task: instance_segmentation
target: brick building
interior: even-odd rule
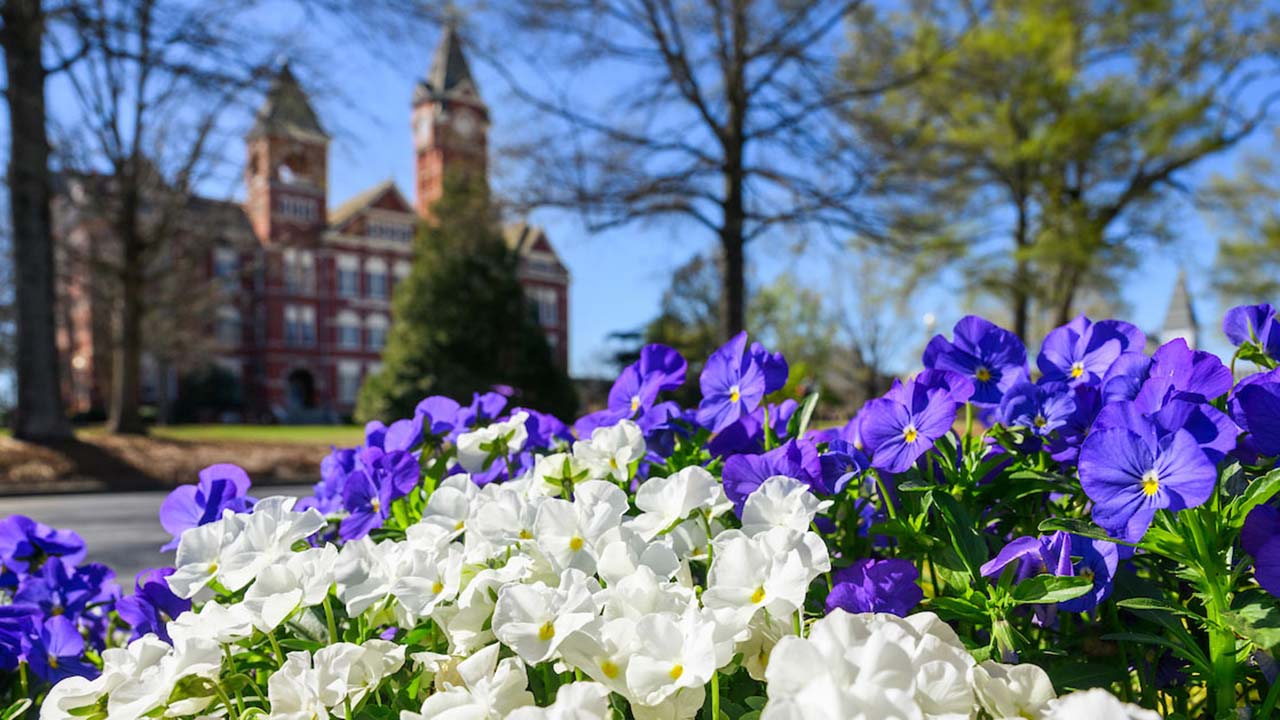
[[[199,198],[192,201],[191,222],[216,229],[204,276],[225,290],[210,320],[211,358],[240,379],[246,419],[297,422],[329,421],[351,412],[361,380],[378,366],[391,319],[391,296],[398,282],[409,273],[416,226],[442,192],[444,175],[455,173],[487,174],[489,112],[470,73],[457,32],[446,29],[427,76],[414,90],[411,119],[414,147],[415,186],[411,203],[390,180],[373,187],[331,209],[327,206],[329,137],[304,91],[286,65],[280,69],[246,138],[245,199],[242,205]],[[519,274],[531,312],[535,313],[560,364],[568,366],[568,273],[542,229],[522,221],[503,227],[504,238],[520,258]],[[62,342],[69,397],[76,411],[101,406],[104,377],[94,358],[107,351],[102,326],[105,321],[81,283],[73,281],[63,291]],[[178,370],[149,363],[143,390],[150,400],[175,386]],[[64,243],[92,245],[91,222],[62,222]]]

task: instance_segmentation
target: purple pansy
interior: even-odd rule
[[[1098,384],[1112,364],[1123,352],[1140,350],[1145,345],[1145,335],[1132,324],[1116,320],[1105,320],[1094,322],[1082,315],[1068,323],[1050,332],[1044,340],[1036,361],[1045,381],[1061,381],[1073,384]]]
[[[348,477],[343,494],[343,503],[349,514],[339,525],[339,536],[346,541],[356,540],[369,534],[371,530],[381,527],[388,516],[394,490],[390,481],[384,477],[370,474],[363,469],[357,469]]]
[[[449,436],[461,425],[460,417],[464,409],[454,399],[444,396],[430,396],[419,402],[415,409],[415,416],[421,419],[423,434],[437,439]]]
[[[176,571],[172,568],[156,568],[143,571],[137,576],[133,595],[122,598],[116,603],[117,614],[133,629],[132,640],[152,632],[167,642],[172,642],[167,630],[168,622],[191,609],[192,601],[180,598],[170,590],[166,578]]]
[[[983,577],[992,578],[1001,575],[1007,567],[1016,564],[1015,582],[1019,582],[1033,576],[1046,573],[1058,576],[1068,576],[1072,574],[1072,566],[1070,554],[1070,538],[1068,533],[1059,531],[1050,535],[1035,537],[1024,536],[1013,539],[1008,543],[989,561],[981,566],[980,571]]]
[[[1068,424],[1076,413],[1075,394],[1067,383],[1045,383],[1039,385],[1023,380],[1009,389],[1002,400],[996,415],[999,421],[1008,426],[1018,426],[1026,428],[1036,436],[1045,437]]]
[[[788,368],[781,354],[770,353],[758,343],[753,343],[748,351],[746,333],[742,332],[711,354],[700,376],[700,385],[703,398],[698,409],[697,422],[717,433],[758,407],[766,395],[779,389],[786,383]]]
[[[86,554],[85,544],[80,535],[72,531],[56,529],[22,515],[10,515],[0,521],[0,567],[20,572],[29,572],[38,570],[46,558],[59,557],[73,564],[81,562]]]
[[[74,624],[64,616],[48,617],[35,631],[30,634],[26,660],[35,674],[46,682],[55,683],[70,676],[95,677],[99,671],[84,659],[85,641]]]
[[[459,410],[455,431],[468,429],[479,425],[486,424],[498,418],[507,404],[509,393],[491,391],[484,393],[473,393],[472,404]]]
[[[295,507],[299,512],[314,508],[323,514],[329,515],[340,511],[343,506],[342,498],[347,476],[355,469],[357,452],[357,448],[334,448],[320,463],[321,480],[314,486],[313,496],[300,499]]]
[[[836,570],[832,577],[833,585],[824,605],[828,614],[838,608],[854,613],[873,612],[905,616],[923,600],[923,592],[918,583],[919,576],[916,568],[911,562],[901,559],[888,559],[884,560],[865,559],[854,562],[851,566]]]
[[[1135,399],[1150,374],[1152,359],[1141,352],[1129,351],[1121,354],[1107,370],[1102,380],[1101,389],[1104,402]]]
[[[1094,503],[1092,514],[1094,521],[1114,537],[1135,543],[1143,537],[1158,509],[1176,511],[1200,505],[1212,494],[1217,479],[1214,464],[1190,432],[1180,429],[1161,435],[1155,423],[1141,416],[1128,418],[1128,427],[1111,427],[1094,431],[1086,438],[1080,452],[1079,473],[1082,488]]]
[[[608,409],[618,414],[619,418],[634,418],[652,408],[660,392],[678,389],[684,383],[687,370],[687,362],[679,352],[663,344],[648,344],[641,349],[639,359],[624,369],[612,386],[608,398]]]
[[[948,432],[955,421],[957,402],[951,390],[914,381],[903,384],[896,381],[894,386],[884,397],[870,401],[864,406],[861,436],[865,447],[871,455],[873,468],[893,473],[903,472],[914,464],[917,459],[933,447],[934,443]]]
[[[63,615],[77,620],[89,611],[90,606],[112,599],[119,591],[113,580],[115,571],[97,562],[76,567],[62,558],[54,558],[44,564],[38,572],[23,578],[14,597],[15,602],[39,607],[46,616]]]
[[[1027,360],[1025,347],[1015,334],[979,317],[967,316],[955,324],[953,331],[954,340],[950,341],[940,334],[933,337],[924,350],[923,363],[926,368],[950,371],[970,379],[975,387],[971,400],[975,404],[988,406],[998,404],[1006,391],[1021,377],[1027,374]]]
[[[525,424],[528,436],[525,445],[526,449],[547,449],[553,447],[557,441],[570,442],[574,439],[568,427],[553,415],[526,408],[517,407],[512,409],[511,414],[525,412],[527,416]]]
[[[846,486],[870,467],[870,462],[861,451],[846,441],[836,439],[828,444],[827,451],[819,456],[823,489],[828,494],[837,494],[843,492]]]
[[[747,497],[770,477],[780,475],[790,477],[806,484],[815,492],[821,491],[821,467],[816,448],[810,442],[794,439],[766,453],[735,455],[726,459],[722,474],[724,490],[740,515]]]
[[[38,608],[28,605],[0,605],[0,671],[9,672],[17,668],[19,662],[25,660],[27,643],[27,639],[42,616]]]
[[[1232,416],[1236,423],[1248,433],[1253,447],[1264,456],[1280,456],[1280,369],[1247,377],[1237,385],[1229,404]]]
[[[253,506],[254,500],[246,495],[251,483],[249,476],[242,468],[233,464],[222,463],[209,466],[199,472],[197,484],[180,486],[171,492],[163,502],[159,512],[160,525],[174,538],[161,549],[166,551],[176,548],[183,532],[192,528],[207,524],[221,518],[224,510],[243,513]]]
[[[1254,344],[1263,350],[1265,354],[1273,359],[1280,359],[1280,329],[1277,325],[1276,312],[1272,305],[1264,303],[1255,305],[1244,305],[1231,308],[1225,313],[1222,325],[1223,332],[1234,345]]]
[[[1241,533],[1241,543],[1246,552],[1254,557],[1255,579],[1262,588],[1273,595],[1280,596],[1280,511],[1271,505],[1263,504],[1255,507],[1246,518]]]
[[[1118,547],[1113,543],[1102,540],[1095,540],[1077,535],[1071,535],[1070,553],[1073,559],[1073,574],[1078,577],[1086,577],[1093,580],[1093,589],[1079,597],[1059,603],[1058,608],[1068,612],[1087,612],[1092,610],[1109,597],[1114,587],[1114,578],[1119,560]]]
[[[1160,439],[1178,430],[1184,430],[1192,436],[1213,463],[1219,462],[1230,452],[1235,449],[1239,430],[1231,418],[1207,403],[1178,399],[1170,399],[1161,407],[1151,410],[1140,405],[1140,401],[1121,401],[1105,405],[1093,423],[1092,432],[1115,428],[1131,428],[1139,425],[1150,424],[1155,428],[1156,438]]]
[[[1143,407],[1152,410],[1162,406],[1167,399],[1174,397],[1201,402],[1208,402],[1229,392],[1233,384],[1231,372],[1216,355],[1203,351],[1191,350],[1183,339],[1176,339],[1162,346],[1153,354],[1148,376],[1134,399]]]

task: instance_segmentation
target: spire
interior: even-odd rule
[[[447,23],[440,43],[436,49],[427,79],[428,88],[437,96],[449,93],[464,83],[470,83],[472,90],[478,92],[478,89],[472,77],[462,49],[462,42],[457,30],[457,20],[451,18]]]
[[[1163,324],[1163,331],[1193,331],[1198,329],[1190,294],[1187,287],[1185,271],[1180,270]]]
[[[270,86],[263,104],[258,111],[250,135],[269,134],[327,136],[305,92],[293,74],[286,59],[281,64],[280,69]]]

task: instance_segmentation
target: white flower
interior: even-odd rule
[[[437,607],[433,617],[445,630],[451,642],[451,652],[464,653],[492,642],[495,638],[491,624],[497,594],[504,585],[521,582],[527,578],[532,570],[532,562],[527,556],[515,555],[501,568],[487,568],[478,572],[464,586],[454,606]]]
[[[557,572],[571,567],[587,573],[596,573],[597,545],[607,532],[618,527],[629,506],[625,493],[617,487],[602,481],[588,481],[577,487],[574,500],[548,499],[539,506],[535,522],[535,541]]]
[[[243,605],[253,618],[253,625],[264,632],[271,632],[282,623],[298,608],[319,605],[328,594],[334,583],[334,568],[339,553],[331,544],[316,548],[311,548],[291,556],[283,563],[264,568],[246,592]]]
[[[619,484],[626,482],[630,477],[630,465],[644,457],[646,447],[642,431],[637,424],[629,420],[622,420],[612,426],[595,428],[589,440],[579,440],[573,444],[573,456],[589,469],[591,479],[610,479]]]
[[[471,502],[479,493],[479,489],[468,475],[454,475],[445,479],[435,490],[429,499],[421,520],[421,524],[434,525],[446,530],[451,540],[464,531],[471,509]]]
[[[519,708],[507,716],[507,720],[597,720],[610,717],[609,697],[610,689],[598,683],[585,681],[572,683],[559,687],[554,703],[544,708],[530,707]]]
[[[565,661],[615,692],[624,695],[629,695],[626,677],[627,668],[637,645],[636,632],[636,622],[630,618],[607,619],[597,617],[566,639],[560,649]]]
[[[561,575],[559,587],[552,588],[541,582],[528,585],[511,584],[501,588],[494,610],[492,625],[495,636],[504,644],[511,648],[530,666],[556,657],[560,645],[570,634],[587,624],[597,615],[597,609],[592,599],[592,591],[599,591],[599,585],[579,571],[571,569]]]
[[[653,705],[647,705],[633,702],[630,706],[635,720],[692,720],[704,705],[706,692],[704,686],[689,688],[684,688],[673,694],[660,703]]]
[[[226,553],[241,531],[244,515],[237,515],[227,509],[222,519],[184,531],[180,539],[175,558],[175,572],[169,576],[167,581],[171,590],[181,598],[188,599],[192,597],[217,577],[223,568]]]
[[[702,595],[703,604],[736,631],[744,629],[760,610],[765,610],[774,617],[785,617],[796,613],[803,605],[809,582],[808,569],[804,566],[800,553],[793,551],[777,552],[764,541],[765,534],[754,539],[739,532],[725,532],[714,541],[715,552],[708,578],[708,588]]]
[[[1051,680],[1043,669],[1033,664],[1007,665],[987,660],[972,669],[972,679],[975,693],[981,708],[995,718],[1013,718],[1036,717],[1045,704],[1056,697]]]
[[[1121,701],[1103,688],[1078,691],[1051,701],[1042,716],[1043,720],[1078,720],[1082,718],[1089,720],[1160,720],[1159,714]]]
[[[697,609],[697,599],[693,589],[675,582],[668,581],[645,566],[639,566],[634,573],[611,584],[597,595],[597,600],[603,607],[603,615],[607,618],[626,617],[636,621],[646,615],[657,613],[683,614],[686,610]]]
[[[401,711],[400,720],[501,720],[518,708],[533,704],[533,695],[527,691],[527,679],[523,665],[518,658],[507,658],[498,662],[500,646],[495,644],[483,648],[459,664],[457,670],[461,680],[461,685],[450,685],[442,692],[436,693],[427,698],[419,712]]]
[[[509,488],[507,483],[487,485],[473,504],[467,524],[466,542],[468,557],[477,559],[491,557],[512,546],[531,541],[534,536],[534,522],[543,498],[529,496]]]
[[[831,501],[822,501],[810,492],[808,486],[795,479],[784,476],[774,476],[767,479],[746,499],[742,516],[742,531],[748,535],[755,535],[773,528],[782,527],[797,531],[804,531],[809,529],[817,513],[830,506]]]
[[[396,672],[404,665],[406,647],[396,643],[379,639],[371,639],[359,646],[360,652],[351,655],[346,674],[346,695],[353,706],[359,703],[366,694],[376,689],[384,678]],[[317,655],[325,651],[321,650]]]
[[[468,473],[481,473],[488,467],[490,458],[495,456],[499,458],[519,452],[523,448],[528,436],[526,425],[528,413],[520,411],[511,416],[508,420],[494,423],[470,432],[462,433],[456,440],[458,462]]]
[[[218,573],[218,580],[228,589],[234,591],[242,589],[255,579],[262,570],[291,555],[294,544],[307,538],[326,526],[325,517],[313,508],[301,513],[291,511],[298,498],[288,497],[271,497],[258,501],[251,514],[241,516],[241,526],[225,551],[222,566]]]
[[[40,720],[66,720],[85,716],[83,712],[75,713],[71,711],[95,705],[125,683],[134,680],[147,668],[159,666],[174,649],[152,633],[131,642],[126,648],[108,648],[102,652],[103,669],[101,674],[93,680],[77,676],[67,678],[54,685],[40,707]]]
[[[771,654],[778,641],[785,637],[793,634],[793,624],[788,617],[775,617],[761,613],[755,617],[748,626],[746,639],[739,642],[734,651],[743,655],[742,664],[753,679],[763,682],[766,678],[766,672]]]
[[[463,561],[462,550],[456,545],[450,545],[442,552],[425,551],[411,546],[402,551],[398,575],[390,589],[390,593],[415,620],[429,616],[440,603],[450,601],[456,597],[460,587]]]
[[[522,487],[528,496],[562,496],[565,485],[573,486],[589,477],[591,470],[582,460],[568,453],[561,452],[537,457],[532,468],[527,477],[528,484]]]
[[[285,662],[268,680],[268,694],[271,710],[269,717],[283,720],[297,718],[328,718],[330,709],[342,703],[348,692],[347,677],[351,665],[362,652],[360,646],[349,643],[334,643],[312,654],[304,651],[289,653]]]
[[[341,548],[335,568],[335,576],[338,597],[345,603],[348,614],[354,617],[390,596],[391,590],[398,576],[400,557],[402,550],[401,544],[389,541],[376,544],[366,536],[356,541],[349,542]]]
[[[151,638],[146,646],[138,648],[137,661],[132,674],[110,692],[107,707],[109,719],[139,718],[158,708],[164,708],[176,715],[193,714],[205,708],[215,700],[214,695],[188,697],[176,703],[169,702],[175,687],[180,680],[194,675],[214,681],[221,669],[222,651],[216,642],[203,638],[175,639],[174,645],[162,657],[154,636],[146,636],[137,642]],[[133,643],[129,648],[133,655]]]
[[[661,541],[647,542],[633,530],[624,524],[604,534],[598,541],[597,575],[609,586],[635,574],[642,567],[663,578],[669,578],[680,570],[680,560],[666,538]]]
[[[679,616],[665,613],[645,616],[636,625],[637,647],[626,670],[626,680],[632,697],[642,705],[658,705],[682,689],[701,687],[707,683],[717,668],[715,626],[700,614],[692,611]]]
[[[224,606],[214,601],[208,601],[202,605],[198,611],[188,611],[183,613],[168,624],[167,631],[175,641],[191,638],[207,638],[222,644],[237,642],[253,635],[253,619],[249,611],[241,604]]]
[[[720,482],[702,467],[690,466],[666,478],[650,478],[640,485],[635,498],[636,506],[644,512],[630,522],[630,526],[646,540],[651,540],[659,534],[697,510],[705,511],[709,517],[715,517],[731,509],[733,504],[727,499]]]

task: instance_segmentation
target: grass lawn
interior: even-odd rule
[[[194,425],[156,426],[151,429],[151,434],[158,438],[195,442],[257,442],[347,446],[356,445],[363,441],[363,428],[355,425],[256,425],[211,424],[207,425]],[[101,425],[78,429],[78,435],[92,437],[105,434]]]

